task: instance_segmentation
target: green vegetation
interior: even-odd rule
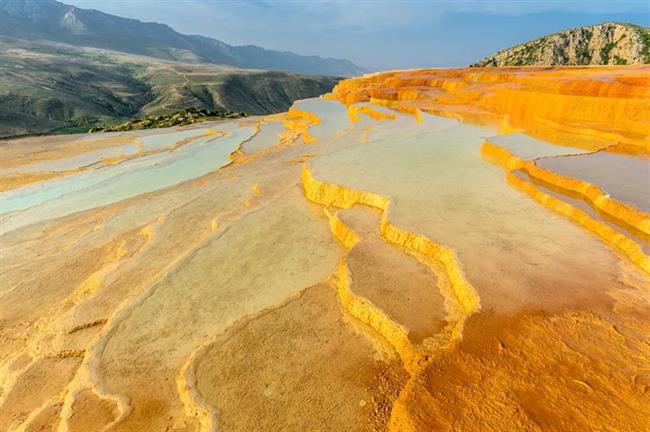
[[[589,47],[591,40],[593,36],[593,32],[585,29],[583,32],[582,37],[579,44],[575,50],[576,55],[577,63],[583,65],[590,64],[593,53]]]
[[[92,130],[94,126],[88,125],[84,126],[79,126],[67,127],[59,129],[54,131],[54,133],[64,135],[73,134],[77,134],[86,133]]]
[[[603,46],[600,51],[601,63],[605,65],[609,63],[611,51],[617,46],[616,42],[609,42]]]
[[[554,64],[562,65],[569,64],[570,62],[569,54],[567,49],[559,49],[557,53],[557,62]]]
[[[611,56],[611,51],[618,46],[621,41],[627,37],[627,34],[622,34],[617,41],[608,42],[605,46],[602,47],[600,52],[601,56],[601,64],[605,65],[609,64]],[[617,55],[614,55],[614,63],[618,65],[627,64],[627,60]]]
[[[521,46],[517,53],[510,58],[508,65],[515,66],[522,66],[532,64],[536,62],[539,58],[542,50],[545,45],[546,38],[543,38]]]
[[[153,116],[151,115],[125,122],[120,124],[107,126],[99,126],[89,129],[90,133],[99,132],[115,132],[146,129],[161,128],[181,126],[208,121],[239,118],[249,116],[244,112],[235,112],[219,110],[209,110],[205,109],[189,108],[175,113]]]
[[[644,58],[644,63],[650,64],[650,31],[647,30],[647,28],[639,27],[637,29],[639,37],[640,37],[642,45],[641,53]]]

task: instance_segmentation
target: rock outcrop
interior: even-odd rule
[[[545,36],[513,47],[502,50],[477,62],[474,66],[532,66],[605,65],[646,64],[650,63],[650,29],[646,27],[622,23],[603,23],[597,25],[572,29]]]

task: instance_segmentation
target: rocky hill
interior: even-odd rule
[[[346,60],[299,55],[294,53],[268,50],[255,46],[232,46],[215,39],[199,36],[181,34],[164,24],[143,22],[136,20],[123,18],[93,10],[84,9],[64,4],[54,0],[0,0],[0,35],[21,39],[46,40],[71,44],[78,46],[92,47],[191,63],[210,63],[247,68],[288,71],[299,73],[344,76],[361,74],[363,70],[351,62]]]
[[[481,60],[472,66],[516,66],[539,65],[548,66],[646,64],[650,63],[650,28],[631,24],[617,23],[603,23],[597,25],[572,29],[542,37],[498,52]]]

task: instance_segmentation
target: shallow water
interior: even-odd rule
[[[534,184],[545,193],[581,209],[594,219],[603,223],[638,243],[646,254],[650,254],[650,244],[648,237],[632,227],[618,220],[616,220],[597,210],[585,200],[575,196],[576,194],[570,191],[564,190],[558,187],[530,177],[527,173],[522,170],[515,170],[512,174],[523,180]]]
[[[612,197],[645,212],[650,213],[650,160],[642,157],[616,154],[603,151],[586,155],[538,160],[537,164],[544,168],[597,185]]]
[[[315,114],[321,119],[321,123],[310,127],[308,132],[319,141],[317,142],[324,143],[333,140],[350,128],[351,123],[345,106],[335,101],[331,101],[323,99],[314,98],[298,101],[292,106],[298,110],[307,111]]]
[[[0,232],[6,232],[27,224],[49,219],[108,204],[134,196],[171,186],[190,179],[198,177],[229,163],[229,155],[239,146],[242,141],[251,137],[255,130],[251,127],[243,127],[232,130],[232,135],[221,137],[208,136],[197,139],[174,152],[156,154],[128,161],[121,164],[92,171],[10,191],[2,196],[2,206],[0,212],[4,214],[21,210],[27,210],[8,215],[0,224]]]
[[[514,133],[512,134],[500,135],[488,138],[489,142],[497,145],[507,150],[512,154],[524,160],[531,160],[539,158],[588,153],[589,151],[575,148],[552,144],[529,136],[523,133]]]
[[[138,140],[142,145],[145,151],[154,150],[170,147],[182,140],[193,137],[199,137],[205,135],[208,130],[207,128],[202,128],[198,129],[193,129],[172,133],[165,133],[153,135],[149,135],[138,138]],[[221,131],[221,128],[228,128],[232,126],[224,124],[225,125],[219,125]]]
[[[586,304],[604,292],[600,289],[610,283],[615,260],[603,244],[576,225],[544,208],[506,183],[502,169],[488,163],[481,157],[480,148],[484,136],[493,135],[490,129],[464,125],[428,130],[429,125],[436,126],[440,124],[438,117],[424,115],[418,134],[412,135],[397,128],[375,131],[375,139],[366,145],[349,147],[311,162],[316,179],[393,197],[394,202],[390,219],[398,226],[427,236],[454,249],[458,254],[470,282],[478,289],[483,306],[513,312],[528,307],[555,308],[574,303]],[[589,271],[595,277],[587,283],[576,275]],[[572,238],[571,248],[565,243],[565,238]],[[558,290],[560,286],[572,288]]]
[[[133,144],[128,144],[122,146],[88,152],[68,158],[31,164],[26,166],[17,167],[4,171],[4,175],[19,172],[27,172],[64,171],[88,166],[99,162],[104,158],[111,158],[136,154],[139,150],[137,145]]]
[[[242,151],[247,154],[252,154],[264,150],[264,149],[277,143],[280,139],[279,135],[286,130],[285,129],[282,123],[278,121],[269,121],[262,124],[258,133],[252,138],[242,145]]]

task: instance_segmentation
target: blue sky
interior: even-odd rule
[[[370,70],[442,66],[463,66],[500,49],[559,30],[607,21],[628,22],[650,26],[650,0],[593,0],[589,1],[567,0],[532,1],[528,0],[467,0],[453,1],[431,0],[335,0],[323,1],[267,0],[245,1],[223,0],[62,0],[79,7],[90,8],[121,16],[164,23],[183,33],[211,36],[233,45],[253,44],[268,48],[329,57],[346,58]]]

